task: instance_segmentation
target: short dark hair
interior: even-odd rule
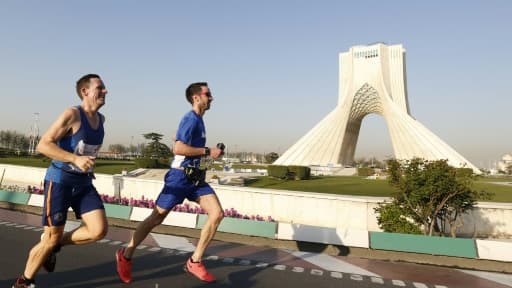
[[[186,98],[189,103],[193,104],[192,96],[198,94],[202,91],[202,87],[204,86],[208,87],[208,83],[206,82],[197,82],[189,85],[186,90]]]
[[[82,96],[80,92],[81,89],[90,83],[90,79],[95,78],[101,79],[101,77],[99,75],[95,74],[87,74],[83,76],[76,82],[76,91],[80,99],[82,99]]]

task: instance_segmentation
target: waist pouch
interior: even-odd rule
[[[207,183],[205,181],[206,173],[206,169],[202,169],[193,167],[185,167],[184,169],[186,177],[196,186],[201,186]]]

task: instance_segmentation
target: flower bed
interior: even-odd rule
[[[123,197],[118,199],[116,197],[103,194],[99,194],[103,202],[109,204],[116,204],[118,205],[153,209],[155,206],[154,200],[145,198],[137,199]],[[223,210],[225,217],[268,222],[275,222],[275,220],[270,216],[265,217],[260,215],[243,215],[233,208]],[[36,194],[43,194],[44,190],[38,187],[29,185],[25,187],[14,185],[4,186],[0,187],[3,190],[16,192],[20,192]],[[181,204],[174,207],[171,211],[196,214],[206,214],[206,212],[199,206],[187,204]]]
[[[144,196],[140,199],[127,198],[125,197],[119,199],[113,196],[105,195],[100,195],[104,203],[115,204],[136,207],[153,209],[155,206],[154,200],[144,198]],[[224,212],[225,217],[244,219],[258,221],[276,222],[271,216],[264,217],[259,215],[243,215],[233,208],[225,209]],[[172,211],[176,212],[180,212],[196,214],[207,214],[201,207],[195,205],[185,204],[180,204],[173,207]]]

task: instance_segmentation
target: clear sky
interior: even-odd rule
[[[209,146],[222,141],[233,151],[275,152],[282,153],[334,108],[338,95],[338,55],[353,46],[379,42],[402,44],[406,50],[408,93],[411,115],[476,165],[486,167],[506,153],[512,152],[511,113],[512,51],[512,1],[278,1],[272,0],[238,1],[16,1],[0,1],[0,129],[29,133],[36,112],[40,113],[39,127],[43,132],[65,108],[80,103],[74,91],[75,81],[85,73],[100,73],[108,88],[107,103],[101,110],[107,116],[105,145],[119,143],[127,145],[144,142],[141,134],[151,132],[164,134],[169,143],[181,116],[190,109],[183,92],[190,82],[208,81],[216,99],[205,116]],[[390,139],[383,117],[369,114],[363,121],[355,157],[383,157],[393,154]]]

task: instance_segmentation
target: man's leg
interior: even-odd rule
[[[67,219],[67,212],[69,207],[70,207],[72,195],[72,187],[61,183],[57,183],[50,181],[45,181],[44,202],[42,217],[42,223],[45,228],[45,230],[42,236],[43,240],[48,237],[52,238],[56,235],[51,235],[51,230],[47,231],[45,226],[52,227],[56,227],[59,232],[58,238],[52,240],[57,242],[56,244],[47,256],[42,265],[47,272],[53,272],[56,264],[56,254],[60,249],[62,238],[64,231],[63,229]]]
[[[170,210],[168,210],[155,206],[152,212],[146,219],[139,223],[139,224],[133,233],[131,238],[127,246],[124,250],[123,256],[127,259],[131,259],[136,248],[147,236],[152,230],[155,227],[162,223],[166,216],[169,214]]]
[[[33,279],[35,275],[43,263],[60,241],[63,235],[64,225],[59,226],[44,226],[44,235],[41,239],[41,241],[32,248],[30,252],[24,272],[24,277],[29,279]]]
[[[126,283],[130,283],[132,278],[131,277],[132,263],[131,259],[136,248],[147,236],[151,231],[155,227],[163,222],[163,221],[170,211],[156,206],[152,212],[146,219],[139,223],[139,224],[133,233],[131,238],[126,248],[119,249],[116,253],[116,259],[117,269],[118,275],[122,282]]]
[[[81,215],[82,222],[81,226],[71,231],[64,233],[64,234],[60,242],[60,246],[71,245],[80,245],[95,242],[105,237],[107,233],[108,229],[108,224],[106,216],[104,209],[96,209]]]
[[[220,223],[224,216],[222,208],[216,195],[214,193],[208,194],[199,197],[197,201],[201,207],[205,210],[208,215],[208,219],[202,229],[199,241],[193,254],[187,261],[184,267],[185,271],[192,274],[199,279],[206,282],[212,282],[217,281],[215,277],[207,271],[201,260],[208,245],[213,238]]]
[[[195,250],[191,257],[194,262],[200,262],[207,247],[210,242],[213,238],[216,232],[218,227],[224,216],[223,210],[219,201],[216,194],[207,194],[209,195],[200,196],[197,202],[198,202],[202,209],[208,214],[208,218],[206,222],[201,231],[200,237]]]
[[[56,265],[56,255],[60,250],[62,246],[69,245],[79,245],[86,244],[100,240],[106,235],[108,229],[108,225],[106,216],[102,201],[94,186],[90,185],[85,186],[65,186],[71,193],[68,195],[67,200],[75,212],[76,216],[82,220],[82,225],[75,229],[64,234],[56,247],[48,256],[44,262],[43,266],[47,272],[53,272]]]
[[[171,210],[175,205],[183,202],[185,191],[181,191],[176,185],[176,181],[171,181],[168,183],[167,178],[172,179],[177,172],[183,173],[184,171],[172,169],[167,172],[165,184],[162,189],[156,201],[156,205],[151,214],[144,220],[138,224],[126,248],[122,248],[117,251],[115,257],[116,257],[117,271],[119,277],[122,282],[127,283],[131,283],[131,277],[132,263],[131,259],[137,246],[144,240],[154,227],[162,223]]]

